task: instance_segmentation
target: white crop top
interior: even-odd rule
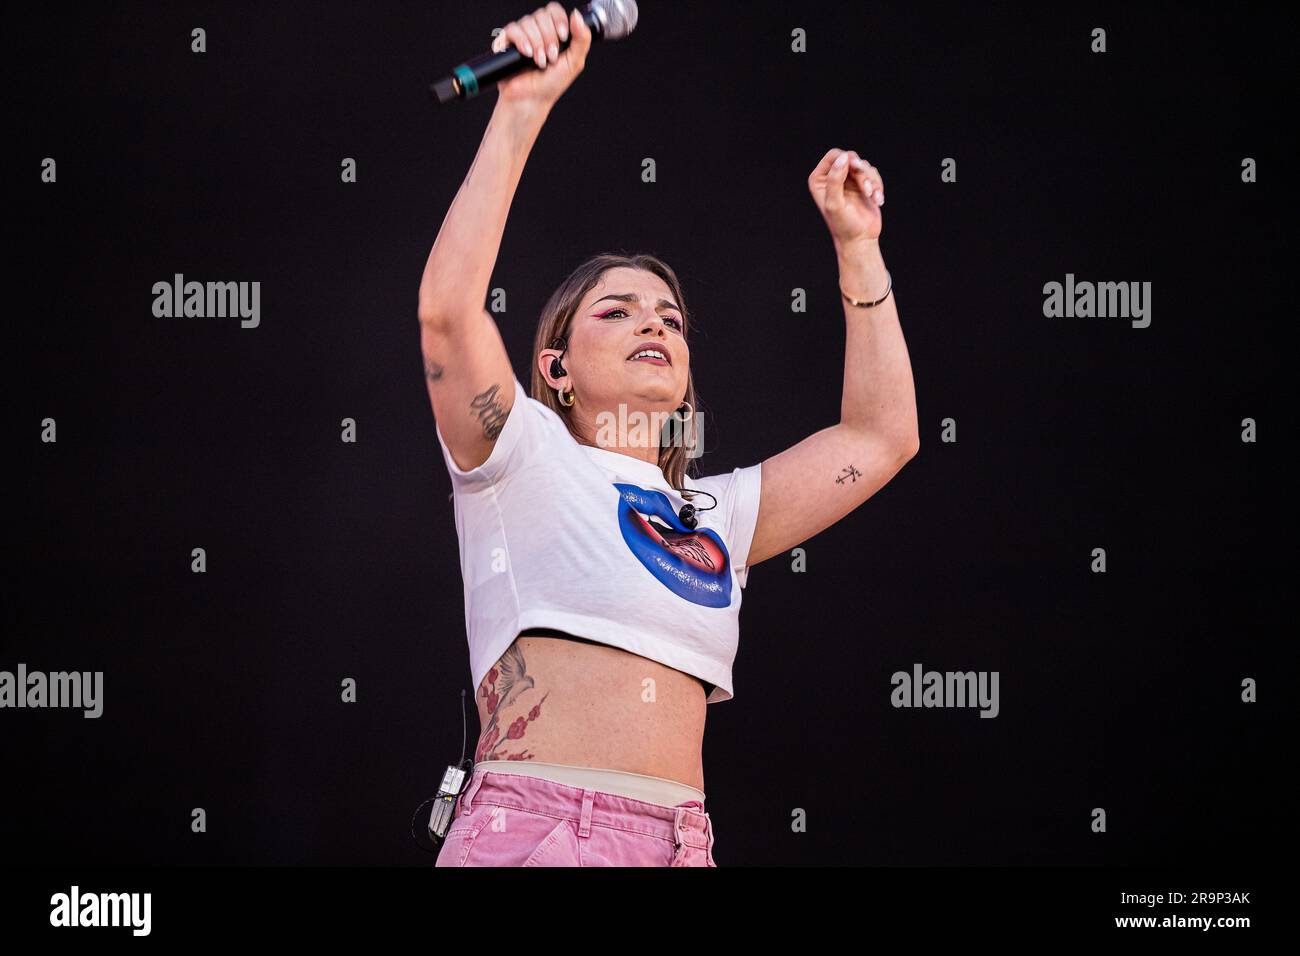
[[[761,463],[715,476],[683,479],[688,490],[705,489],[717,498],[717,508],[699,511],[697,528],[690,532],[676,515],[686,501],[671,487],[657,465],[617,452],[578,443],[555,411],[530,396],[515,376],[515,400],[486,462],[466,472],[454,462],[439,428],[436,433],[453,486],[472,680],[474,689],[522,630],[548,627],[629,651],[714,684],[706,703],[732,699],[732,667],[738,647],[738,616],[760,499]],[[714,503],[707,495],[696,495],[692,502],[700,510]]]

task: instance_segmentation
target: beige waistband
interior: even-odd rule
[[[705,794],[696,788],[669,779],[623,771],[521,760],[491,760],[475,763],[474,769],[533,776],[572,786],[582,787],[620,795],[667,807],[672,807],[694,800],[704,804]]]

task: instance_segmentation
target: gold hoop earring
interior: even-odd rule
[[[684,418],[681,414],[681,407],[680,405],[676,411],[677,420],[687,427],[688,440],[685,445],[688,452],[694,450],[698,436],[697,435],[693,420],[694,416],[694,409],[692,404],[684,400],[681,404],[691,410]]]
[[[566,402],[565,397],[565,393],[562,388],[557,388],[556,390],[560,403],[566,407],[572,407],[576,400],[576,393],[572,391],[568,392],[569,398]]]

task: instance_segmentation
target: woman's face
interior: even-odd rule
[[[576,394],[575,410],[581,409],[585,420],[604,410],[617,414],[620,402],[627,405],[627,412],[672,412],[680,406],[687,388],[690,356],[683,329],[684,316],[666,282],[651,272],[622,267],[607,270],[595,286],[583,296],[569,326],[568,347],[561,360],[568,377],[557,379],[550,375],[551,360],[562,350],[549,348],[540,355],[543,372],[553,388],[562,386]],[[663,357],[633,357],[647,348],[659,351]]]

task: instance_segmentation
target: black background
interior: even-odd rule
[[[705,474],[759,462],[838,419],[845,333],[832,246],[805,179],[829,147],[857,149],[887,182],[882,243],[913,365],[921,425],[921,453],[858,511],[806,542],[807,573],[792,573],[788,555],[755,567],[745,592],[734,700],[708,709],[704,775],[719,864],[1240,864],[1268,852],[1275,755],[1265,738],[1282,711],[1278,652],[1290,538],[1281,525],[1281,331],[1290,324],[1281,183],[1290,173],[1281,27],[1243,6],[974,6],[645,3],[633,38],[593,48],[585,72],[554,109],[522,176],[492,282],[509,294],[499,327],[524,382],[537,315],[554,286],[585,257],[606,249],[654,252],[678,270],[695,323],[694,374],[707,409]],[[491,29],[528,11],[515,3],[113,5],[111,9],[30,4],[9,18],[11,236],[5,423],[10,460],[1,669],[104,671],[104,717],[65,710],[0,711],[5,856],[30,863],[430,863],[407,833],[411,813],[461,751],[460,689],[471,689],[450,489],[422,379],[415,297],[427,252],[476,150],[496,96],[436,107],[426,85],[490,44]],[[912,667],[1000,671],[1001,714],[891,708],[889,675]],[[200,281],[261,281],[261,327],[242,330],[238,318],[154,318],[152,285],[178,273]],[[1152,282],[1150,328],[1119,318],[1044,318],[1042,286],[1072,273],[1081,281]],[[1244,677],[1260,681],[1260,704],[1239,701]],[[342,418],[358,420],[359,443],[339,442]],[[790,313],[792,288],[808,289],[809,312]],[[207,549],[208,573],[190,573],[191,548]],[[1243,417],[1258,419],[1259,443],[1239,440]],[[1242,158],[1258,160],[1260,182],[1241,183]],[[358,183],[340,183],[342,158],[358,160]],[[1091,833],[1091,808],[1107,809],[1108,833]],[[207,30],[207,53],[190,53],[190,29]],[[1092,548],[1107,549],[1108,573],[1090,572]],[[58,184],[39,181],[45,156],[57,159]],[[957,419],[958,443],[938,440],[943,418]],[[58,444],[39,441],[43,418],[57,420]],[[358,703],[339,702],[345,677],[358,680]],[[190,832],[193,807],[206,808],[208,833]],[[957,159],[958,183],[940,182],[944,157]],[[808,53],[789,52],[794,28],[807,30]],[[808,812],[808,833],[790,832],[792,809]],[[640,182],[643,157],[656,159],[658,182]],[[1110,52],[1089,52],[1100,25]]]

